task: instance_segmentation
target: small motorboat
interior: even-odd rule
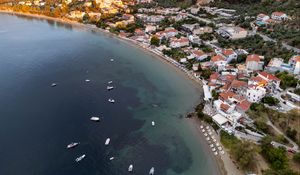
[[[155,126],[155,122],[153,121],[151,122],[152,126]]]
[[[115,103],[115,100],[111,98],[110,98],[107,100],[111,103]]]
[[[111,90],[115,87],[112,86],[107,86],[107,90]]]
[[[131,165],[133,164],[129,165],[128,170],[130,172],[134,171],[133,170],[133,165]]]
[[[105,145],[109,145],[110,141],[110,138],[107,138],[105,142]]]
[[[92,121],[99,122],[100,120],[100,118],[98,117],[91,117],[90,120]]]
[[[109,81],[108,84],[112,84],[113,82],[114,81]]]
[[[67,149],[73,148],[79,145],[81,143],[75,142],[73,142],[67,145]]]
[[[53,83],[52,82],[51,87],[53,87],[57,86],[57,83]]]
[[[109,160],[112,160],[110,161],[114,160],[114,157],[110,157]]]
[[[149,175],[154,175],[154,167],[152,167],[149,172]]]
[[[85,82],[90,82],[91,80],[90,79],[86,79]]]
[[[113,60],[115,59],[110,59],[111,62],[115,61]]]
[[[76,162],[79,162],[85,158],[87,156],[84,154],[80,156],[75,159]]]

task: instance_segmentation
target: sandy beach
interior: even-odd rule
[[[9,14],[27,16],[42,19],[51,20],[62,23],[69,24],[73,27],[80,30],[96,32],[97,33],[102,34],[119,39],[121,41],[143,50],[145,53],[150,54],[154,57],[160,60],[164,63],[169,65],[174,68],[174,71],[178,72],[182,77],[190,79],[195,85],[195,87],[199,88],[199,92],[203,92],[202,87],[202,82],[194,77],[191,72],[188,72],[184,69],[177,66],[169,60],[164,56],[159,54],[147,47],[137,42],[127,38],[123,38],[109,32],[103,29],[98,28],[94,25],[84,24],[64,18],[55,18],[42,15],[23,13],[10,11],[6,11],[0,10],[0,13],[4,13]],[[215,156],[207,143],[204,136],[199,129],[199,125],[203,124],[197,117],[192,119],[187,119],[194,131],[197,133],[199,140],[205,149],[204,151],[208,153],[214,159],[216,164],[214,165],[222,175],[240,175],[242,174],[236,167],[230,159],[228,154],[225,151],[225,154],[220,156]],[[216,133],[217,139],[219,141],[219,137]]]

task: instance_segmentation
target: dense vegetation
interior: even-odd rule
[[[216,6],[222,8],[226,8],[233,9],[237,10],[236,14],[240,16],[235,20],[235,24],[240,26],[246,28],[250,29],[250,24],[251,18],[245,19],[246,16],[256,17],[255,16],[260,13],[264,13],[270,16],[272,12],[279,11],[285,12],[290,18],[289,20],[279,24],[270,25],[267,29],[263,29],[262,32],[277,40],[282,41],[292,46],[300,48],[300,34],[299,36],[300,28],[299,24],[300,22],[300,1],[296,0],[242,0],[244,1],[238,0],[220,0],[210,4],[212,6]]]
[[[299,81],[299,80],[292,75],[288,74],[288,72],[279,72],[281,73],[277,73],[276,76],[281,80],[280,85],[281,88],[284,89],[292,87],[295,88],[297,85]]]
[[[254,168],[255,162],[255,156],[257,152],[257,150],[252,143],[246,141],[242,141],[236,138],[235,136],[227,134],[226,132],[222,131],[221,132],[221,142],[226,148],[230,150],[230,153],[237,162],[240,167],[244,170],[251,170]]]
[[[271,106],[277,105],[279,102],[279,100],[278,99],[271,96],[264,96],[266,97],[262,98],[261,102],[262,100],[262,102],[267,104]]]
[[[189,7],[197,2],[197,0],[155,0],[160,6],[165,7],[178,7],[185,8]]]
[[[288,61],[295,53],[288,50],[284,48],[280,45],[273,42],[267,42],[262,39],[259,35],[255,35],[255,36],[245,38],[245,39],[232,40],[228,40],[221,38],[223,37],[218,37],[218,41],[221,47],[226,48],[236,48],[246,49],[249,53],[262,55],[265,56],[265,64],[267,64],[270,60],[272,58],[276,57],[283,58],[285,62],[289,62]]]

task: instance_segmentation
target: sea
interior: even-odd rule
[[[159,59],[139,48],[104,33],[94,32],[85,28],[45,19],[0,13],[0,175],[124,175],[128,174],[147,175],[151,167],[155,167],[155,175],[218,175],[215,160],[204,147],[198,134],[185,117],[202,99],[202,91],[200,87],[170,66]],[[78,146],[72,149],[65,149],[72,142],[81,142]],[[76,163],[75,159],[83,154],[87,156],[81,161]],[[94,122],[89,119],[93,116],[99,117],[101,122]],[[107,91],[108,81],[112,81],[113,90]],[[129,164],[133,164],[133,172],[129,173],[128,168]],[[104,145],[106,138],[110,138],[110,145]],[[108,102],[109,97],[115,100],[114,104]],[[56,83],[55,88],[50,85]],[[152,121],[156,123],[152,126]],[[114,156],[114,160],[109,159]]]

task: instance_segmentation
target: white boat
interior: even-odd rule
[[[154,175],[154,167],[152,167],[149,172],[149,175]]]
[[[115,103],[115,100],[111,98],[110,98],[107,100],[111,103]]]
[[[97,122],[101,120],[100,119],[99,117],[91,117],[90,120],[93,121]]]
[[[214,155],[218,155],[218,152],[216,151],[215,150]]]
[[[105,145],[109,145],[110,141],[110,138],[107,138],[105,142]]]
[[[154,121],[151,122],[153,127],[154,125],[155,127],[155,122]]]
[[[73,148],[79,145],[79,143],[77,142],[73,142],[67,145],[67,149]]]
[[[111,62],[115,61],[113,60],[115,59],[110,59]]]
[[[109,81],[108,84],[112,84],[113,82],[114,81]]]
[[[88,79],[86,79],[85,82],[90,82],[90,80]]]
[[[114,160],[114,157],[110,157],[109,161],[110,159],[111,161]]]
[[[56,83],[52,83],[51,86],[52,87],[54,87],[58,85]]]
[[[134,171],[133,170],[133,165],[131,165],[133,164],[129,165],[128,170],[130,172]]]
[[[203,129],[203,125],[201,125],[200,128]]]
[[[76,162],[78,162],[85,158],[86,155],[84,154],[80,156],[75,159]]]
[[[111,90],[115,87],[112,86],[107,86],[107,90]]]

